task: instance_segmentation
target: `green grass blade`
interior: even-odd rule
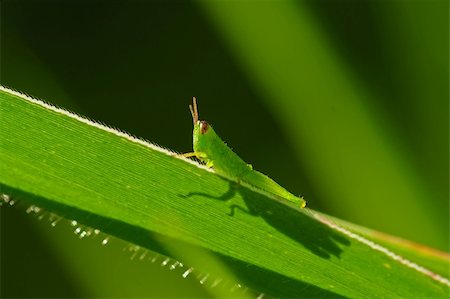
[[[183,261],[183,252],[189,253],[191,248],[205,250],[212,253],[223,263],[246,285],[258,291],[277,297],[448,297],[450,284],[448,280],[364,238],[338,226],[327,217],[308,209],[300,210],[277,201],[261,192],[228,181],[198,165],[175,157],[170,152],[146,142],[1,87],[0,94],[1,128],[0,133],[0,184],[2,191],[62,215],[139,245],[167,255],[175,254]],[[257,212],[257,216],[246,213],[249,209]],[[440,264],[449,265],[448,257]]]
[[[449,278],[450,276],[449,260],[450,256],[449,254],[423,245],[407,240],[370,229],[333,217],[327,216],[327,217],[332,219],[336,224],[360,235],[398,254],[407,259],[413,260],[421,265],[434,272],[445,277]]]

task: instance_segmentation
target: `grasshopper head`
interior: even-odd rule
[[[193,105],[189,105],[190,110],[192,115],[194,127],[194,135],[198,134],[203,135],[207,133],[210,127],[210,125],[205,121],[200,121],[198,117],[198,112],[196,99],[197,98],[193,97]]]
[[[193,104],[189,106],[192,115],[194,127],[193,132],[193,142],[194,152],[201,152],[205,154],[209,154],[211,143],[211,141],[216,139],[214,130],[208,122],[201,120],[199,120],[198,113],[196,98],[194,96],[193,100]]]

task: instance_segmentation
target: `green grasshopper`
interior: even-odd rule
[[[199,120],[196,99],[194,96],[193,101],[193,105],[189,105],[193,120],[194,127],[193,130],[193,148],[194,152],[183,154],[184,157],[196,157],[200,160],[206,163],[207,167],[212,167],[215,172],[238,182],[245,182],[257,188],[294,203],[302,208],[306,207],[306,202],[303,197],[296,196],[289,192],[267,176],[253,169],[252,166],[244,161],[226,145],[216,133],[212,127],[208,122]]]

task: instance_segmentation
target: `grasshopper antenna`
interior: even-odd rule
[[[189,105],[189,107],[193,120],[194,125],[196,125],[198,121],[198,117],[197,102],[195,97],[193,97],[193,105]]]

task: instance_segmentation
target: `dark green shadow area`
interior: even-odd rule
[[[42,238],[37,235],[30,232],[36,220],[26,214],[22,210],[3,207],[0,210],[0,242],[1,246],[0,255],[1,266],[0,285],[0,298],[81,298],[85,296],[84,292],[79,287],[78,281],[74,281],[70,272],[59,261],[57,256],[53,254],[50,242],[42,242]]]
[[[175,256],[162,244],[166,243],[173,247],[182,248],[185,250],[201,250],[205,249],[192,244],[181,241],[117,220],[97,215],[92,213],[51,201],[47,199],[0,184],[0,192],[9,195],[16,200],[24,201],[30,204],[34,204],[49,211],[53,212],[67,219],[74,219],[81,224],[89,226],[100,230],[103,232],[183,262],[183,257]],[[240,282],[254,291],[261,292],[269,296],[281,298],[295,298],[299,297],[316,298],[346,298],[338,294],[304,282],[293,279],[254,265],[213,252],[210,252],[216,257],[226,264],[240,280]],[[330,252],[337,254],[336,244],[333,248],[329,243],[321,243]],[[275,224],[279,224],[282,219],[276,217],[274,218],[267,218]],[[214,269],[199,269],[202,271],[214,273]],[[252,205],[250,209],[264,208]],[[232,186],[226,195],[234,191]],[[287,210],[280,210],[271,208],[274,211],[282,211],[287,212]],[[283,217],[293,217],[288,214]],[[250,190],[249,194],[255,195]],[[280,229],[286,229],[283,225]],[[300,221],[307,221],[306,218]],[[274,215],[281,215],[277,213]],[[245,192],[241,190],[239,192]]]
[[[228,201],[235,197],[238,192],[241,195],[245,203],[246,207],[234,204],[230,205],[230,211],[228,215],[232,217],[239,212],[246,213],[256,217],[261,217],[270,225],[319,257],[328,259],[332,256],[339,258],[343,251],[340,245],[348,246],[351,244],[349,240],[339,233],[331,229],[327,226],[317,221],[312,221],[310,217],[303,213],[280,202],[268,198],[239,185],[237,183],[229,181],[229,190],[220,196],[215,196],[200,192],[194,192],[184,195],[179,196],[184,197],[199,196],[222,201]]]

